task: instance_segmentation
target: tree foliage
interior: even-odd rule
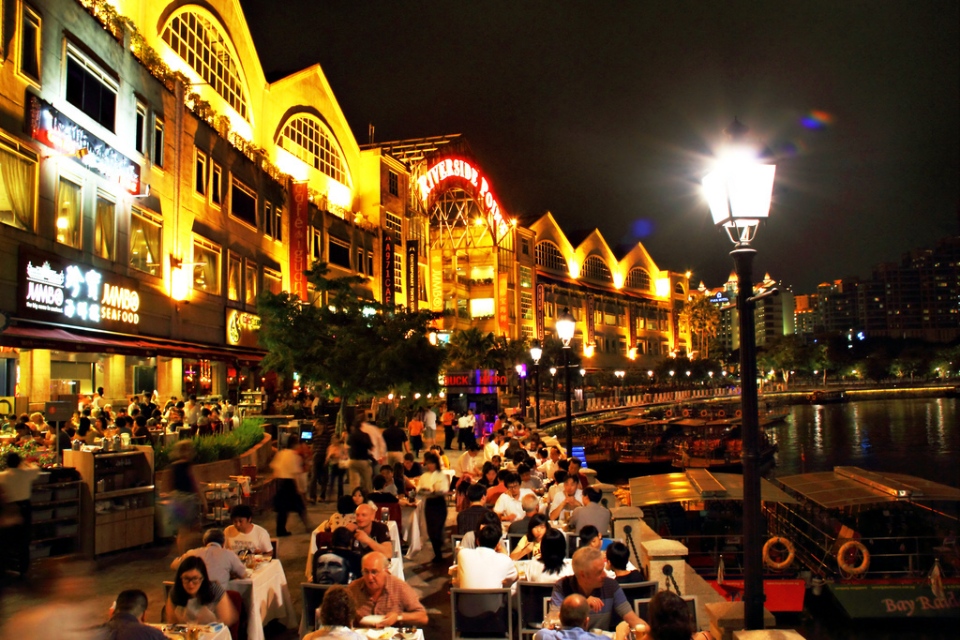
[[[411,312],[402,307],[392,307],[359,296],[356,289],[366,280],[359,276],[329,278],[326,263],[316,263],[306,274],[318,293],[318,304],[304,304],[294,295],[284,292],[279,294],[263,293],[258,302],[258,310],[262,318],[260,343],[268,352],[263,361],[264,368],[288,378],[297,372],[304,382],[328,389],[329,395],[342,401],[337,425],[342,427],[345,406],[364,395],[384,394],[392,390],[430,392],[439,391],[438,375],[444,357],[442,349],[429,343],[429,332],[433,313],[427,311]]]
[[[691,333],[692,346],[694,351],[698,351],[700,357],[705,359],[709,358],[709,349],[711,340],[716,338],[721,319],[721,312],[718,306],[711,302],[706,296],[697,294],[689,297],[680,310],[681,320],[688,325]]]

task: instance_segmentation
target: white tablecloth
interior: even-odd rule
[[[405,557],[412,560],[418,554],[422,547],[422,540],[423,534],[422,530],[424,519],[424,500],[419,500],[415,507],[401,507],[403,526],[403,540],[408,544],[408,550]]]
[[[399,529],[395,521],[391,520],[387,524],[393,550],[390,565],[390,570],[391,574],[402,580],[405,580],[403,569],[403,559],[401,547],[401,541]],[[306,576],[308,580],[312,580],[312,560],[317,550],[317,532],[315,529],[311,534],[309,550],[307,557],[306,572]]]
[[[248,623],[248,640],[264,640],[263,626],[269,621],[277,619],[288,628],[295,628],[298,624],[298,619],[293,607],[286,578],[280,560],[274,560],[259,564],[249,578],[228,581],[227,589],[239,591],[247,609]]]
[[[202,640],[232,640],[230,632],[228,627],[221,625],[219,630],[212,632],[207,632],[201,633],[200,638]],[[183,640],[183,635],[165,632],[165,635],[169,638],[179,640]],[[150,626],[163,630],[166,625],[156,624],[150,624]]]
[[[378,640],[385,636],[392,638],[399,631],[395,628],[388,627],[383,629],[363,628],[354,628],[356,632],[372,640]],[[425,640],[424,632],[422,628],[417,628],[416,632],[408,636],[404,636],[405,640]]]

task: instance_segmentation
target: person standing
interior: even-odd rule
[[[461,451],[465,448],[469,449],[470,442],[475,442],[474,429],[476,425],[476,419],[472,409],[468,409],[467,413],[458,419],[458,444]]]
[[[409,449],[407,433],[399,425],[396,417],[392,416],[388,420],[387,426],[382,435],[386,445],[386,464],[390,465],[394,465],[403,461],[403,456]]]
[[[10,567],[18,572],[21,578],[26,577],[30,564],[30,546],[32,515],[30,500],[33,482],[39,477],[40,469],[34,465],[23,462],[19,454],[10,450],[5,457],[7,469],[0,472],[0,488],[7,504],[14,505],[19,513],[19,522],[3,528],[8,542],[4,552]]]
[[[347,441],[347,450],[349,461],[348,467],[349,471],[349,482],[352,488],[361,488],[367,492],[372,490],[372,479],[371,452],[373,444],[369,435],[361,427],[363,418],[358,418],[351,429]]]
[[[305,503],[300,484],[304,479],[302,458],[296,451],[299,441],[299,437],[291,434],[288,439],[286,448],[279,451],[274,457],[270,464],[274,474],[274,478],[278,483],[274,503],[277,518],[276,535],[280,537],[291,535],[286,527],[288,514],[292,511],[298,513],[308,533],[313,529],[308,520]]]
[[[206,512],[206,504],[204,494],[200,491],[193,472],[193,460],[195,456],[192,440],[180,440],[174,446],[173,452],[174,462],[170,465],[171,471],[170,477],[172,482],[170,505],[171,521],[177,528],[177,542],[179,554],[183,554],[191,547],[192,537],[199,535],[201,514]]]
[[[445,441],[443,450],[452,449],[455,436],[455,428],[456,416],[454,412],[447,407],[445,407],[440,419],[444,429],[444,435]]]
[[[442,552],[444,541],[444,530],[447,516],[446,493],[450,489],[446,475],[442,472],[438,456],[432,452],[426,452],[424,456],[425,472],[418,478],[417,489],[418,495],[425,500],[424,513],[427,529],[435,554],[432,562],[439,563],[443,562]]]
[[[335,426],[318,417],[314,422],[315,431],[312,443],[312,475],[309,492],[311,502],[316,503],[318,485],[320,490],[320,500],[325,502],[326,498],[328,479],[327,450],[331,443],[335,432]]]
[[[419,458],[419,455],[424,446],[423,434],[424,428],[424,424],[422,418],[422,413],[417,413],[413,414],[407,425],[411,447],[415,458]]]
[[[430,449],[436,442],[437,413],[430,407],[428,407],[424,410],[421,418],[424,424],[423,438],[425,448]]]

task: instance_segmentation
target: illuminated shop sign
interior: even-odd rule
[[[234,309],[228,309],[226,313],[226,335],[227,343],[232,346],[259,347],[259,333],[262,323],[261,316],[244,312]]]
[[[707,298],[712,303],[718,305],[723,305],[729,303],[729,297],[723,292],[718,292],[714,295]]]
[[[117,184],[130,193],[140,194],[140,166],[132,161],[37,97],[31,95],[28,100],[28,108],[27,119],[32,137],[62,154],[72,158],[109,181]]]
[[[136,330],[139,323],[140,297],[136,280],[85,265],[64,260],[56,256],[33,251],[22,250],[20,255],[19,286],[19,313],[24,317],[89,327],[120,328],[126,331]]]
[[[495,370],[472,370],[468,371],[460,371],[448,372],[441,377],[441,382],[448,392],[465,393],[497,393],[499,387],[505,387],[507,383],[507,376],[499,373]]]
[[[490,185],[482,173],[467,160],[452,158],[448,158],[439,161],[429,168],[425,174],[418,179],[418,184],[421,200],[426,203],[435,189],[448,179],[455,179],[466,182],[473,187],[473,194],[482,204],[485,209],[498,221],[501,217],[500,206],[490,189]]]

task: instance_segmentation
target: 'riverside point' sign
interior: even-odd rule
[[[426,173],[417,180],[421,200],[426,204],[429,200],[432,193],[444,182],[450,179],[457,179],[457,182],[469,184],[474,197],[481,203],[483,207],[495,220],[500,221],[502,217],[499,204],[493,194],[487,180],[471,162],[458,158],[447,158],[438,161],[428,169]]]

